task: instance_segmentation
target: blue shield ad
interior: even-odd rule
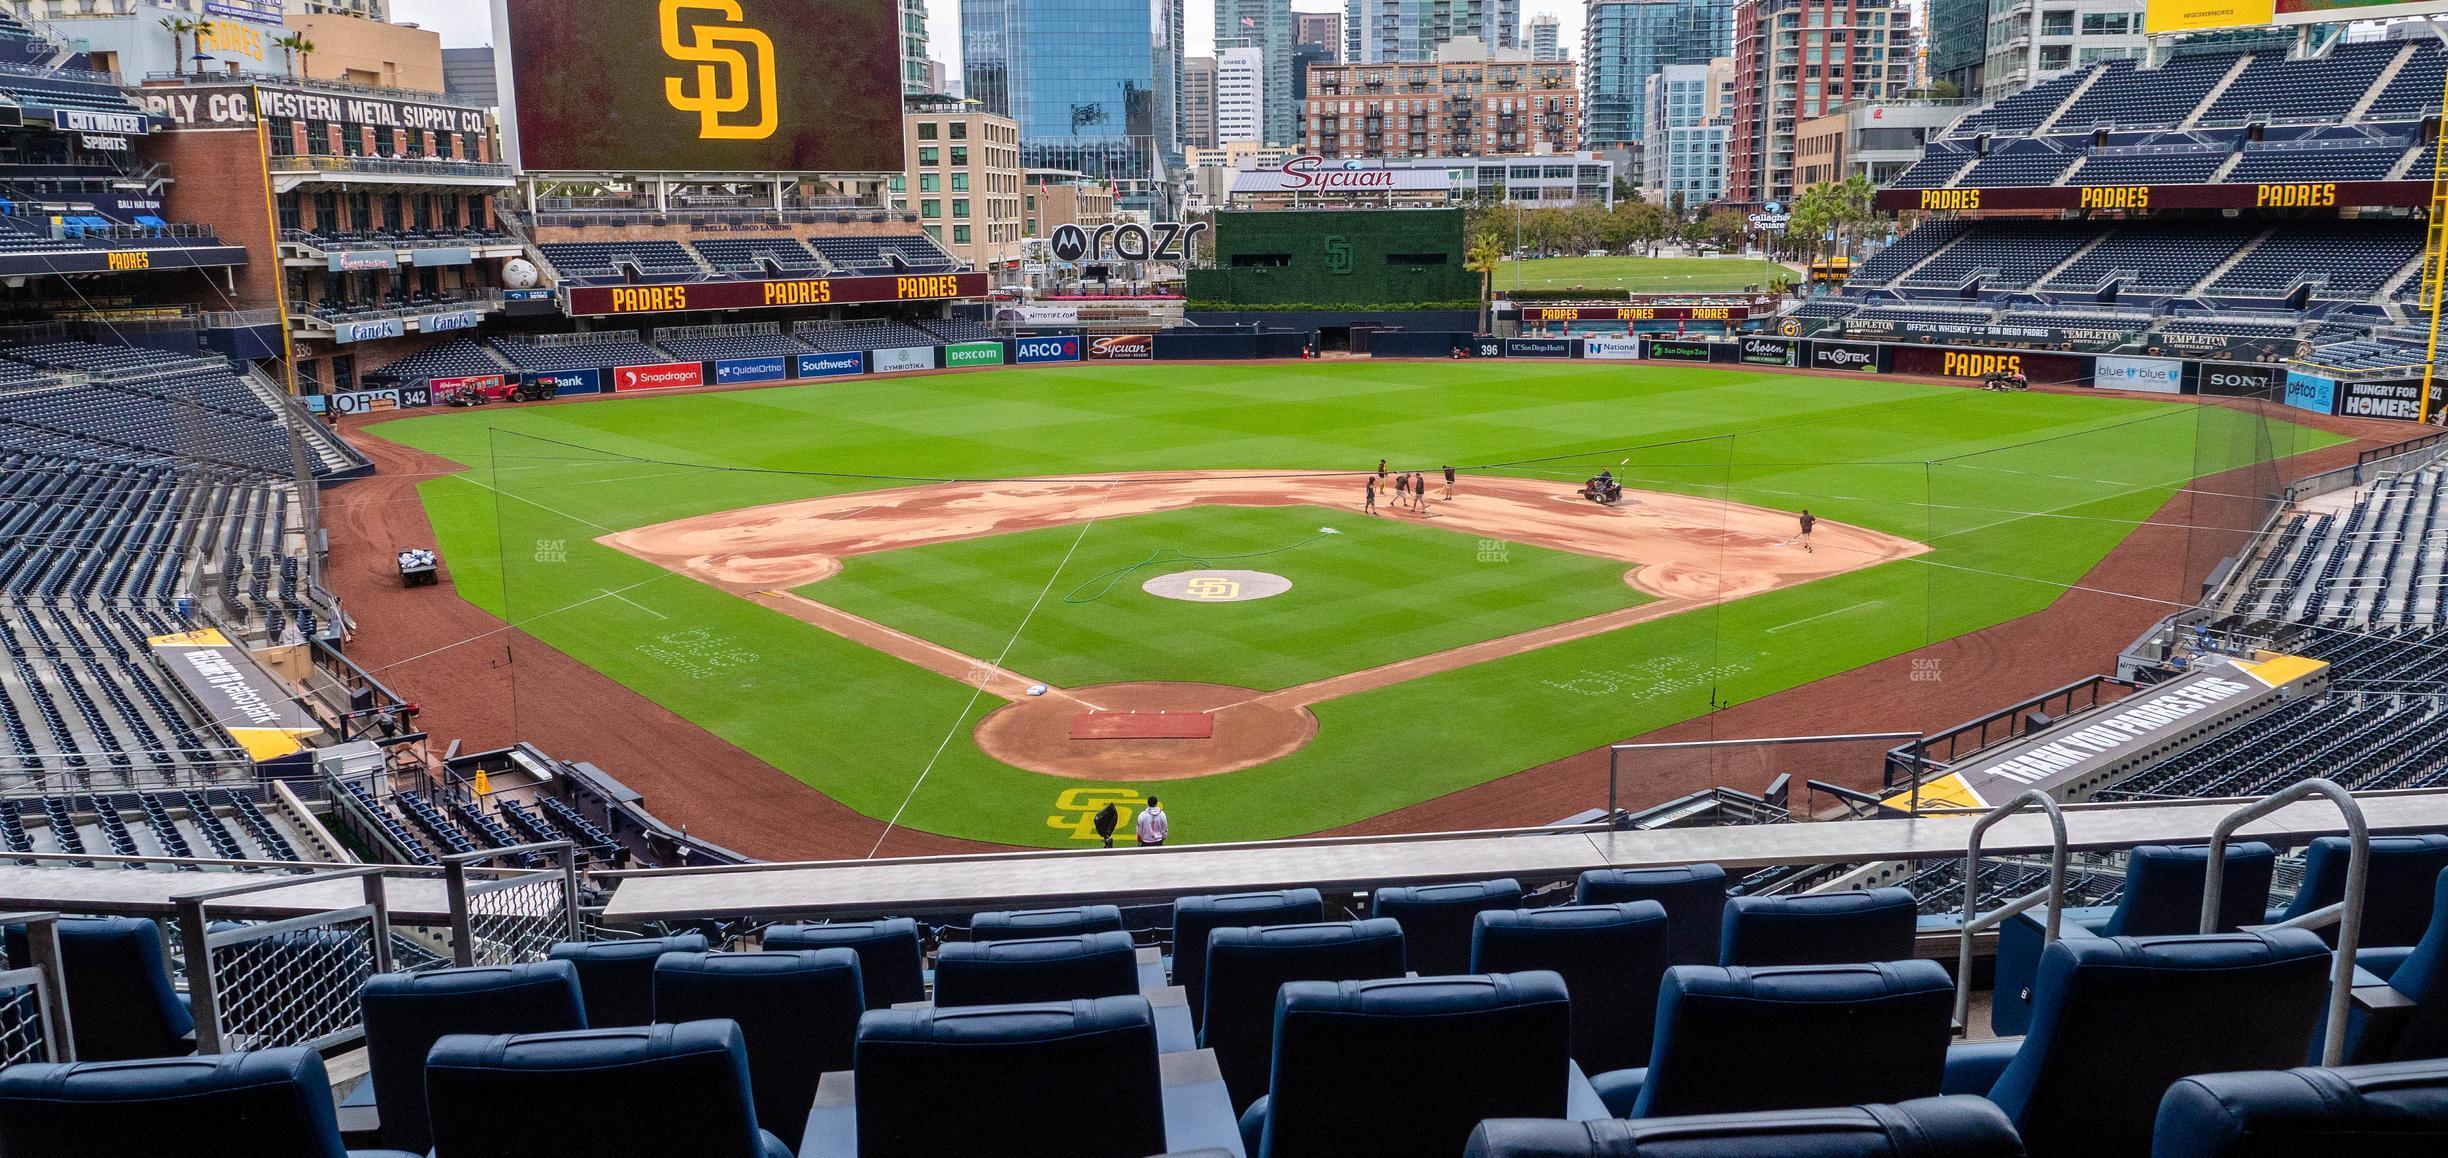
[[[1013,362],[1020,364],[1078,361],[1081,357],[1080,339],[1074,335],[1053,337],[1036,337],[1015,339],[1013,347]]]
[[[714,363],[715,372],[713,380],[714,384],[732,384],[779,381],[789,377],[788,356],[775,355],[765,357],[721,360]]]
[[[601,392],[600,369],[582,369],[556,372],[536,372],[528,374],[526,378],[527,383],[549,386],[556,397],[569,395],[592,394]]]
[[[864,355],[857,351],[847,351],[798,355],[796,378],[809,378],[852,375],[865,372]]]

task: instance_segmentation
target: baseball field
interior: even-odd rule
[[[1014,844],[1077,848],[1097,806],[1160,791],[1179,840],[1259,839],[1325,830],[2016,618],[2045,607],[2190,481],[2337,441],[2237,410],[2092,394],[2010,394],[1895,381],[1633,364],[1511,361],[1046,367],[446,413],[379,423],[372,432],[464,465],[419,487],[459,596],[861,813],[916,830]],[[1425,500],[1362,510],[1379,459],[1430,481]],[[1602,469],[1623,482],[1625,502],[1601,507],[1574,492]]]

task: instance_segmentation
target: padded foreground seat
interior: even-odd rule
[[[856,1072],[825,1075],[802,1148],[810,1157],[933,1158],[944,1155],[1063,1155],[1067,1158],[1130,1158],[1233,1141],[1234,1124],[1221,1082],[1204,1051],[1159,1054],[1153,1015],[1145,998],[1132,996],[1063,1003],[870,1011],[861,1021]]]
[[[1660,984],[1667,970],[1666,943],[1671,923],[1666,911],[1655,901],[1482,912],[1477,915],[1470,971],[1475,974],[1551,971],[1563,977],[1572,998],[1572,1057],[1589,1073],[1641,1066],[1649,1059]]]
[[[2371,837],[2366,898],[2359,941],[2364,948],[2410,946],[2421,940],[2432,923],[2434,887],[2444,872],[2448,872],[2448,833]],[[2341,901],[2352,843],[2345,837],[2315,838],[2306,852],[2302,883],[2289,905],[2268,915],[2270,923],[2291,919]],[[2317,930],[2327,943],[2336,944],[2336,924]]]
[[[101,1061],[178,1056],[194,1053],[194,1024],[187,1004],[174,989],[160,927],[150,920],[138,918],[70,918],[56,922],[71,1028],[71,1040],[80,1061]],[[22,925],[11,925],[6,934],[7,961],[21,966],[31,962]]]
[[[978,913],[973,918],[970,932],[971,940],[984,941],[1068,936],[1098,932],[1124,932],[1120,910],[1116,905],[1104,904],[1045,909]]]
[[[2143,845],[2131,850],[2124,892],[2113,910],[2069,909],[2060,924],[2062,938],[2183,936],[2198,933],[2207,869],[2208,846]],[[2027,1033],[2031,1017],[2032,987],[2043,945],[2047,910],[2041,905],[2010,918],[1999,926],[1991,1026],[2000,1037]],[[2225,855],[2219,932],[2229,932],[2264,921],[2276,854],[2266,842],[2242,841],[2229,844]]]
[[[2345,1061],[2358,1064],[2448,1057],[2448,872],[2443,872],[2434,883],[2427,932],[2412,946],[2362,949],[2357,956],[2356,1007],[2350,1014]],[[2318,1062],[2315,1054],[2304,1060]]]
[[[1460,974],[1467,971],[1476,914],[1482,911],[1519,909],[1525,894],[1517,881],[1510,878],[1476,882],[1380,888],[1373,894],[1371,916],[1394,919],[1402,926],[1410,968],[1424,975]]]
[[[1657,1032],[1647,1068],[1600,1074],[1591,1079],[1612,1113],[1631,1118],[1752,1112],[1899,1101],[1937,1095],[1942,1087],[1952,1029],[1953,982],[1945,969],[1934,961],[1908,960],[1873,964],[1760,968],[1681,966],[1669,970],[1660,989]]]
[[[400,1151],[344,1151],[336,1124],[329,1079],[321,1057],[306,1048],[278,1048],[233,1055],[64,1064],[27,1063],[0,1070],[0,1152],[12,1158],[187,1158],[197,1155],[242,1155],[252,1158],[415,1158]]]
[[[979,942],[956,942],[942,945],[937,954],[934,999],[940,1006],[995,1005],[1086,1000],[1135,994],[1140,986],[1137,952],[1129,934],[1120,932],[1103,932],[1080,935]]]
[[[1228,927],[1215,930],[1209,939],[1207,1001],[1198,1044],[1213,1051],[1237,1112],[1266,1094],[1274,1052],[1277,1001],[1283,985],[1295,981],[1353,981],[1398,978],[1406,972],[1405,931],[1392,919],[1374,918],[1368,920],[1256,927]]]
[[[709,945],[705,936],[693,933],[667,937],[597,942],[562,942],[550,947],[548,959],[570,961],[576,968],[587,1012],[587,1025],[598,1027],[645,1025],[656,1021],[653,1005],[654,963],[665,953],[707,953]]]
[[[657,963],[653,981],[656,1020],[664,1024],[725,1018],[740,1026],[759,1123],[789,1146],[797,1147],[817,1085],[825,1072],[851,1068],[863,1000],[858,959],[850,949],[808,951],[664,955]]]
[[[426,1078],[435,1141],[433,1158],[654,1158],[683,1154],[698,1158],[793,1158],[793,1151],[759,1126],[749,1087],[745,1052],[739,1028],[727,1020],[522,1035],[454,1035],[437,1042],[428,1060]]]
[[[879,920],[771,926],[763,934],[762,947],[768,950],[850,949],[859,955],[867,1010],[926,1000],[922,942],[916,922],[908,917]]]
[[[2022,1158],[2024,1151],[2010,1123],[1994,1105],[1978,1097],[1934,1097],[1886,1105],[1650,1119],[1581,1122],[1500,1118],[1483,1122],[1471,1136],[1463,1158]]]
[[[2212,1074],[2187,1078],[2170,1087],[2157,1112],[2153,1158],[2294,1158],[2303,1154],[2343,1158],[2431,1158],[2448,1153],[2448,1058],[2365,1066]]]
[[[1668,965],[1706,965],[1719,963],[1719,945],[1726,902],[1726,873],[1714,863],[1658,868],[1589,870],[1581,874],[1576,885],[1573,904],[1582,905],[1653,901],[1662,906],[1669,920],[1665,949]]]
[[[1735,897],[1726,902],[1717,963],[1723,966],[1837,965],[1912,959],[1918,912],[1916,900],[1907,889],[1893,887],[1769,897]]]
[[[1173,910],[1173,956],[1172,981],[1183,989],[1194,1017],[1203,1019],[1206,959],[1210,933],[1219,928],[1315,923],[1324,920],[1322,897],[1314,887],[1275,891],[1184,897],[1176,900]]]
[[[371,1090],[380,1120],[378,1136],[383,1145],[420,1152],[433,1144],[428,1121],[425,1064],[432,1046],[446,1035],[548,1032],[587,1027],[575,966],[563,960],[503,966],[442,969],[419,974],[385,973],[369,979],[360,998],[370,1076],[358,1089]]]
[[[1241,1136],[1253,1158],[1371,1155],[1437,1155],[1457,1153],[1480,1121],[1493,1117],[1566,1117],[1576,1073],[1569,1058],[1569,1001],[1562,979],[1551,972],[1502,975],[1428,977],[1332,983],[1292,982],[1280,994],[1271,1090],[1241,1117]]]
[[[1966,1043],[1949,1050],[1945,1093],[1983,1093],[2013,1120],[2033,1158],[2110,1158],[2148,1155],[2160,1099],[2169,1086],[2190,1075],[2238,1070],[2284,1068],[2304,1059],[2322,1012],[2332,955],[2318,937],[2301,929],[2185,937],[2062,939],[2044,951],[2037,979],[2031,1033],[2019,1041]]]

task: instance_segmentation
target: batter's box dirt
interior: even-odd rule
[[[1791,513],[1694,496],[1627,490],[1620,506],[1558,501],[1559,484],[1527,479],[1465,477],[1454,501],[1432,504],[1436,526],[1489,543],[1522,543],[1624,562],[1626,584],[1655,598],[1651,602],[1268,692],[1205,683],[1125,683],[1063,689],[791,592],[837,573],[848,556],[1206,505],[1353,507],[1361,476],[1344,473],[1201,472],[965,482],[850,493],[683,519],[605,536],[598,541],[1008,700],[978,724],[974,739],[987,754],[1020,768],[1078,778],[1178,779],[1233,771],[1290,755],[1316,734],[1311,705],[1923,553],[1925,544],[1821,519],[1804,551]],[[1211,736],[1092,739],[1073,735],[1081,713],[1203,712],[1211,717]],[[1234,580],[1202,582],[1195,590],[1216,597]],[[1190,585],[1205,573],[1186,573],[1183,598],[1200,601]]]

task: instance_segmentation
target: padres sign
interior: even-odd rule
[[[712,174],[896,172],[903,168],[897,0],[513,0],[496,6],[495,39],[509,54],[503,135],[512,159],[530,173],[571,174],[690,172]]]

